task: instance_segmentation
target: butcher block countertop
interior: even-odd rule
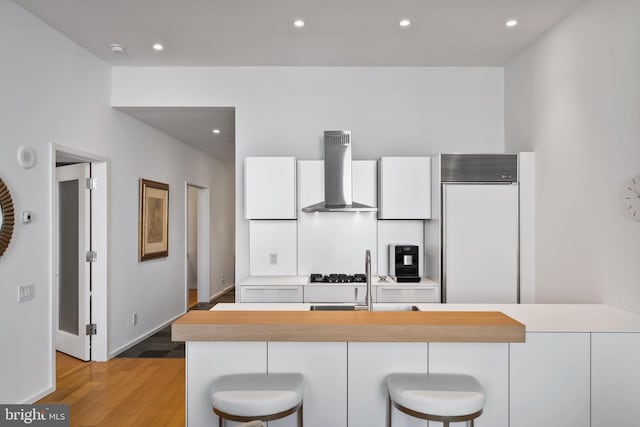
[[[187,313],[175,321],[172,326],[172,341],[283,341],[312,342],[491,342],[500,343],[525,341],[525,325],[500,312],[494,311],[369,312],[359,311],[199,311],[194,310]]]

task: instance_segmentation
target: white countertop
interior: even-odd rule
[[[323,282],[317,283],[309,283],[309,276],[250,276],[238,284],[241,286],[296,286],[305,285],[316,286],[320,285],[325,286],[332,286],[359,285],[364,286],[364,283],[327,283]],[[440,287],[439,283],[423,277],[420,282],[404,282],[398,283],[394,279],[387,277],[387,281],[381,281],[379,276],[372,276],[372,285],[376,286],[381,285],[387,285],[392,286],[397,285],[409,288],[418,286],[422,287],[426,285]]]
[[[415,305],[422,311],[500,311],[526,325],[527,332],[579,332],[610,333],[616,332],[625,333],[631,332],[640,333],[640,314],[601,304],[432,304],[420,303]],[[240,311],[245,310],[268,311],[290,310],[299,311],[307,311],[312,304],[300,303],[243,303],[239,304],[218,304],[211,310],[231,310]],[[376,304],[382,306],[407,305],[409,304]]]

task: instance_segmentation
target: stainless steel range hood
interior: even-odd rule
[[[377,208],[352,201],[352,166],[351,143],[351,131],[324,131],[325,156],[324,165],[324,179],[325,201],[303,208],[302,212],[376,212]]]

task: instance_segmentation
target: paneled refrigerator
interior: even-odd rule
[[[497,155],[441,155],[441,173],[442,281],[443,303],[519,303],[519,217],[518,160],[517,155],[501,154]]]

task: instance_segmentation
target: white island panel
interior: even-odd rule
[[[584,427],[590,425],[590,333],[527,333],[525,344],[510,344],[510,427],[540,427],[545,426]]]
[[[495,343],[429,343],[429,373],[451,373],[472,375],[482,384],[485,389],[487,397],[482,415],[475,422],[476,427],[495,427],[508,425],[509,371],[508,367],[509,357],[509,344]],[[442,426],[442,423],[429,422],[430,427]],[[459,424],[451,424],[455,427]],[[458,425],[463,426],[464,422]]]
[[[303,419],[305,427],[347,427],[347,343],[324,342],[320,343],[304,342],[268,342],[268,373],[284,373],[291,372],[303,374],[305,383],[303,407]],[[270,422],[268,427],[297,427],[297,415],[292,415],[282,420]]]
[[[388,392],[386,382],[387,375],[391,373],[411,372],[427,374],[428,348],[427,343],[348,343],[348,382],[349,386],[348,395],[349,408],[348,419],[348,426],[387,427],[388,413]],[[422,426],[423,422],[407,416],[394,409],[393,427]]]
[[[592,403],[592,420],[591,427],[637,427],[640,423],[640,334],[636,333],[616,334],[598,334],[592,334],[592,365],[591,369]]]
[[[213,413],[209,393],[210,386],[214,379],[223,375],[246,373],[267,373],[267,344],[263,342],[186,342],[187,392],[187,427],[209,427],[218,425],[218,417]],[[225,426],[231,427],[238,424],[229,422]]]

